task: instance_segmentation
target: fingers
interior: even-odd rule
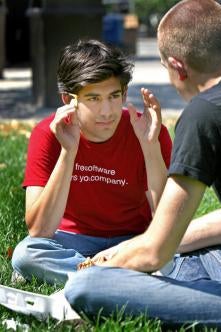
[[[160,104],[158,100],[151,91],[145,88],[141,88],[141,93],[143,98],[144,104],[144,109],[145,111],[149,111],[154,110],[154,112],[152,115],[152,116],[157,118],[158,121],[161,121],[161,108]]]
[[[146,106],[150,107],[154,109],[158,109],[161,110],[161,108],[160,104],[158,100],[151,91],[145,88],[141,88],[141,92],[143,99],[145,107]]]
[[[105,256],[99,256],[95,258],[92,258],[93,263],[97,265],[99,265],[108,260],[109,259]]]
[[[74,119],[76,119],[76,113],[74,117],[74,113],[75,113],[77,106],[76,101],[75,99],[71,99],[70,104],[62,107],[59,112],[60,112],[61,118],[63,118],[63,115],[64,117],[66,112],[66,117],[64,119],[65,124],[69,125],[74,123]]]
[[[53,132],[54,132],[56,127],[59,125],[69,125],[74,124],[75,121],[76,123],[77,118],[75,102],[74,100],[71,100],[70,104],[67,105],[67,104],[57,109],[57,111],[55,117],[50,126]]]
[[[77,269],[77,270],[81,270],[95,265],[102,265],[105,261],[106,263],[106,258],[104,257],[99,257],[95,260],[94,258],[87,257],[86,260],[78,264]]]
[[[117,246],[111,247],[98,253],[92,258],[93,262],[97,263],[95,264],[103,263],[103,262],[108,260],[112,258],[118,251],[119,249],[119,245],[115,245]]]
[[[65,117],[64,121],[67,125],[72,124],[73,124],[73,115],[75,111],[77,106],[77,102],[76,99],[72,98],[74,99],[71,99],[69,106],[72,108],[70,109],[74,112],[68,114],[66,118]]]

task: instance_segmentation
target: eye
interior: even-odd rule
[[[112,94],[110,97],[110,99],[117,99],[121,97],[123,95],[120,93],[115,93],[117,94]]]
[[[89,101],[99,101],[99,96],[92,96],[87,99]]]

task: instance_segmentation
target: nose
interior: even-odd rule
[[[103,99],[100,105],[100,115],[102,115],[102,116],[107,118],[112,112],[112,105],[110,100],[108,99]]]

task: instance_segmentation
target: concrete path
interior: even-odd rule
[[[185,104],[174,89],[169,82],[167,71],[162,67],[157,49],[157,44],[156,39],[139,38],[137,42],[137,50],[135,60],[135,64],[133,80],[130,84],[128,92],[128,101],[133,103],[139,110],[142,110],[142,100],[140,96],[140,88],[144,86],[153,91],[153,92],[159,99],[161,103],[163,116],[173,116],[177,117],[179,115]],[[54,111],[54,109],[36,109],[36,106],[32,102],[32,77],[30,68],[6,68],[4,71],[4,79],[0,79],[0,121],[14,119],[25,120],[32,119],[39,120],[48,114]]]

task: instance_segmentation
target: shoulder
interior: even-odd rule
[[[36,125],[32,131],[29,142],[29,147],[31,146],[35,146],[37,149],[37,147],[41,149],[46,146],[55,146],[59,145],[59,144],[55,136],[51,131],[50,128],[50,124],[52,121],[55,115],[56,114],[51,114],[51,115],[47,117],[42,120]]]
[[[220,94],[221,88],[221,80],[220,82],[209,89],[205,90],[204,92],[200,93],[199,97],[202,99],[203,99],[214,105],[214,106],[221,107],[221,92]]]
[[[170,135],[169,134],[169,132],[167,128],[163,123],[161,126],[161,128],[159,136],[162,137]]]
[[[34,127],[33,131],[42,131],[49,132],[50,130],[50,124],[54,118],[55,114],[56,113],[53,113],[51,114],[42,120]]]
[[[124,122],[130,122],[130,117],[129,112],[127,108],[123,108],[122,111],[122,118]]]
[[[202,121],[206,118],[211,120],[214,119],[214,113],[216,117],[217,115],[221,118],[221,96],[220,92],[221,87],[221,83],[218,84],[200,93],[191,100],[187,105],[184,110],[180,119],[185,118],[191,117],[194,121],[195,117],[198,121]]]
[[[185,108],[177,122],[176,126],[176,130],[181,129],[200,128],[202,129],[207,127],[212,126],[216,127],[218,122],[220,123],[221,119],[221,108],[207,99],[203,98],[203,96],[199,95],[192,99]]]

